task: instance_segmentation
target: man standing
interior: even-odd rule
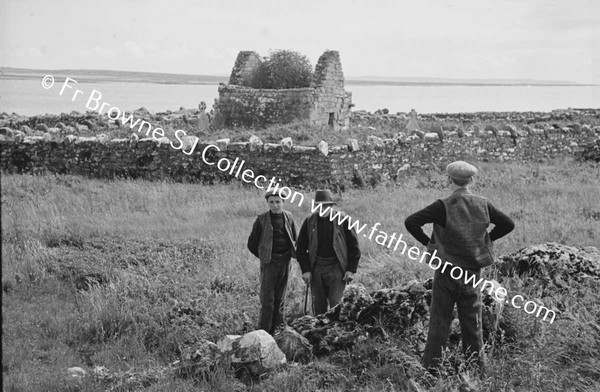
[[[346,284],[352,282],[361,255],[356,234],[353,230],[349,229],[347,221],[341,224],[339,222],[344,216],[343,211],[335,211],[331,208],[335,203],[329,190],[317,190],[313,203],[319,205],[317,210],[303,222],[298,239],[297,257],[302,273],[302,277],[306,284],[310,285],[313,302],[313,308],[315,315],[325,313],[329,308],[340,304]]]
[[[251,253],[260,259],[260,297],[261,307],[258,325],[258,329],[262,329],[269,333],[273,334],[277,326],[283,323],[283,313],[282,309],[289,273],[290,261],[291,257],[295,257],[296,235],[296,230],[293,217],[290,212],[283,210],[283,202],[287,195],[282,199],[281,192],[279,194],[267,191],[265,198],[270,210],[258,216],[254,223],[251,234],[248,239],[247,246]]]
[[[442,350],[446,343],[451,325],[453,308],[456,302],[461,329],[463,353],[469,358],[473,356],[477,359],[478,365],[483,366],[482,306],[480,288],[475,288],[470,284],[465,284],[463,280],[455,280],[450,275],[450,270],[456,266],[462,268],[465,274],[474,274],[479,281],[481,269],[494,263],[492,242],[511,232],[514,228],[514,222],[483,197],[475,195],[469,190],[469,185],[478,170],[472,165],[463,161],[457,161],[448,165],[446,170],[453,192],[449,197],[436,201],[422,210],[410,215],[405,221],[405,227],[418,241],[427,246],[427,250],[431,257],[437,257],[452,264],[451,268],[437,269],[434,276],[428,336],[422,361],[424,366],[433,371],[440,365]],[[423,231],[421,226],[433,222],[433,229],[431,240]],[[488,233],[490,223],[496,226]]]

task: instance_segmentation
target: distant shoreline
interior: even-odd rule
[[[93,70],[43,70],[5,67],[0,67],[0,80],[39,80],[45,75],[50,74],[60,79],[64,79],[68,76],[82,83],[138,83],[161,84],[190,85],[217,85],[228,82],[229,77],[223,76],[156,73],[121,71]],[[590,87],[599,86],[595,84],[582,84],[566,82],[538,81],[481,81],[475,80],[471,82],[462,80],[425,81],[414,80],[409,81],[377,80],[346,78],[345,85],[382,86],[505,86],[556,87]]]

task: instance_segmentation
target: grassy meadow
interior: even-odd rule
[[[4,391],[256,391],[400,391],[406,388],[406,378],[398,366],[383,362],[374,352],[396,344],[392,335],[391,342],[371,341],[358,343],[353,353],[321,358],[310,364],[289,366],[263,380],[243,384],[229,368],[218,367],[203,375],[183,374],[162,376],[181,355],[181,350],[201,338],[215,341],[226,334],[240,334],[254,329],[258,315],[259,263],[246,249],[246,241],[256,215],[268,209],[260,191],[237,182],[226,186],[119,180],[100,180],[48,174],[44,175],[2,175],[2,354]],[[600,168],[566,159],[540,163],[477,163],[481,171],[474,189],[515,220],[516,230],[496,244],[497,255],[508,254],[526,246],[550,241],[577,246],[599,246],[600,231]],[[587,330],[569,328],[561,321],[545,326],[527,314],[505,309],[520,321],[519,341],[490,355],[490,372],[481,383],[481,391],[532,391],[599,390],[600,338]],[[340,209],[370,226],[380,221],[383,232],[403,234],[409,244],[418,245],[403,228],[404,217],[448,193],[441,173],[425,177],[410,176],[369,189],[353,189],[341,194]],[[396,286],[415,278],[424,279],[433,275],[429,269],[364,238],[359,238],[363,254],[356,279],[370,290]],[[302,315],[304,285],[294,260],[286,307],[289,318]],[[88,376],[83,381],[67,380],[66,369],[75,365],[87,370],[103,365],[116,376],[106,383]],[[309,212],[312,193],[305,192],[304,206],[286,205],[296,218],[298,229]],[[459,381],[456,376],[447,376],[428,390],[453,391]],[[576,317],[599,317],[599,304]],[[182,315],[172,310],[178,307],[193,310]]]

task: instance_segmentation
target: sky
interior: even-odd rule
[[[170,0],[0,0],[0,66],[45,69],[97,69],[213,75],[229,75],[239,50],[253,50],[266,57],[270,50],[287,49],[305,54],[314,66],[324,50],[338,50],[345,76],[422,77],[488,79],[527,79],[565,81],[600,84],[600,0],[414,0],[410,1],[342,0]]]

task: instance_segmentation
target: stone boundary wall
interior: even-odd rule
[[[288,123],[298,119],[306,119],[310,118],[315,106],[317,94],[314,88],[281,89],[255,89],[247,87],[234,85],[219,85],[219,93],[218,108],[215,120],[216,124],[226,123],[232,126],[251,126],[257,124],[267,125],[278,123]]]
[[[395,179],[404,172],[442,169],[448,162],[458,159],[473,161],[535,161],[580,153],[585,145],[598,141],[597,133],[557,132],[536,133],[525,137],[511,138],[509,132],[502,131],[496,135],[488,132],[460,137],[451,134],[441,142],[428,133],[426,138],[411,137],[404,140],[369,137],[369,142],[359,145],[355,139],[349,139],[347,145],[329,147],[323,140],[317,147],[291,146],[291,139],[279,144],[263,144],[259,141],[229,143],[227,138],[216,142],[221,151],[209,148],[206,155],[209,163],[224,158],[237,162],[245,161],[244,169],[251,169],[255,176],[276,177],[282,185],[310,188],[322,186],[349,185],[361,176],[367,185],[370,179]],[[64,174],[75,174],[98,178],[113,178],[120,177],[207,183],[242,181],[206,163],[202,160],[202,153],[209,144],[201,142],[189,157],[181,151],[173,149],[168,142],[160,142],[153,139],[117,139],[100,141],[95,138],[77,137],[70,135],[61,142],[47,140],[40,136],[25,137],[22,141],[6,139],[0,141],[0,169],[5,173],[33,173],[50,172]]]

